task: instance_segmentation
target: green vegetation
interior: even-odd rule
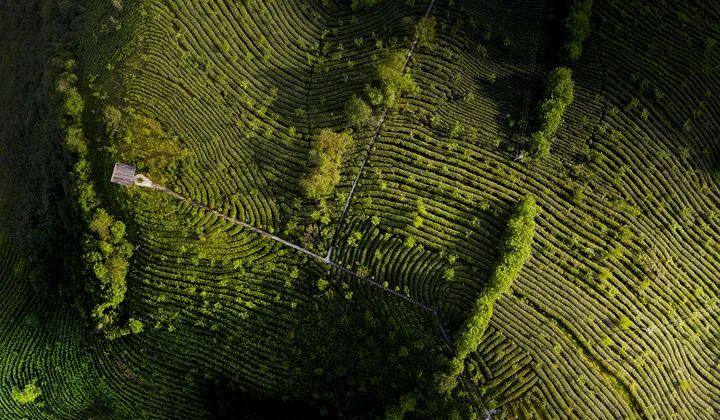
[[[499,250],[500,256],[492,274],[484,288],[482,293],[475,302],[470,314],[464,322],[456,337],[454,347],[454,354],[445,371],[438,377],[438,390],[442,393],[450,393],[457,385],[457,377],[463,373],[465,366],[465,360],[472,352],[476,351],[482,340],[491,318],[496,301],[509,291],[514,281],[517,277],[526,261],[530,258],[532,241],[535,231],[535,219],[538,209],[534,196],[528,196],[521,201],[515,213],[508,223],[506,233]]]
[[[560,51],[560,58],[567,62],[572,62],[578,60],[582,53],[583,44],[586,39],[591,33],[591,21],[590,23],[593,1],[591,0],[573,0],[571,6],[570,11],[565,21],[564,26],[566,40]]]
[[[348,101],[345,106],[345,113],[346,113],[349,125],[359,129],[366,127],[371,122],[373,115],[372,110],[368,104],[356,95],[353,95]]]
[[[21,390],[17,388],[13,388],[12,392],[12,396],[13,400],[20,404],[29,404],[33,403],[42,395],[42,391],[40,389],[36,384],[37,381],[35,379],[30,382]]]
[[[376,81],[366,86],[365,91],[367,97],[371,105],[376,107],[395,108],[398,98],[404,95],[417,92],[418,88],[410,73],[404,71],[408,53],[406,50],[400,50],[389,53],[385,60],[378,64],[376,70]]]
[[[0,418],[288,418],[481,418],[492,412],[508,418],[714,418],[720,406],[717,323],[720,205],[712,170],[717,168],[717,32],[715,3],[612,1],[592,10],[592,42],[571,73],[555,70],[537,119],[516,120],[530,111],[540,69],[555,69],[555,34],[567,41],[589,32],[587,2],[575,2],[564,34],[552,27],[558,4],[546,9],[535,2],[437,1],[431,1],[317,2],[197,0],[49,1],[7,0],[0,8],[0,115],[0,298],[0,372]],[[108,183],[115,161],[126,162],[188,200],[163,192]],[[515,197],[536,196],[544,214],[536,220],[532,258],[516,273],[527,250],[531,198],[512,215]],[[553,157],[520,163],[527,123]],[[42,393],[33,403],[20,403],[38,390]]]
[[[134,164],[139,170],[147,174],[153,179],[163,185],[167,185],[177,174],[178,168],[181,162],[189,157],[187,150],[180,145],[177,138],[166,134],[159,123],[151,118],[139,115],[131,108],[122,110],[110,105],[103,110],[105,127],[111,144],[107,150],[116,161]]]
[[[347,154],[354,146],[354,141],[352,135],[348,132],[336,133],[329,129],[323,129],[313,138],[312,153],[312,161],[314,166],[306,178],[301,181],[303,187],[308,198],[324,203],[325,199],[332,193],[340,180],[340,171],[342,167],[344,159]]]
[[[414,34],[418,41],[419,45],[427,47],[433,47],[435,43],[436,39],[436,18],[433,16],[429,16],[421,18],[414,28]]]
[[[574,89],[574,83],[572,79],[572,72],[569,68],[563,67],[558,67],[549,74],[546,83],[544,97],[538,107],[538,113],[539,127],[531,136],[530,151],[534,159],[540,159],[549,155],[551,143],[562,123],[566,109],[573,101]]]
[[[85,273],[93,280],[83,282],[89,298],[90,314],[99,330],[105,330],[108,336],[114,338],[131,333],[130,329],[116,326],[120,306],[124,300],[127,289],[126,278],[133,247],[126,238],[125,224],[114,219],[102,206],[93,182],[93,172],[89,147],[83,130],[82,117],[85,105],[76,85],[78,78],[72,71],[75,66],[75,60],[68,60],[65,65],[65,71],[60,75],[56,84],[57,90],[61,97],[63,119],[61,123],[65,133],[64,147],[76,157],[72,173],[74,177],[74,195],[81,218],[84,222],[82,250]]]

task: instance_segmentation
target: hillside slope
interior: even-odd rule
[[[592,9],[592,32],[572,70],[574,98],[544,159],[526,157],[524,140],[538,123],[535,113],[547,74],[560,64],[555,52],[565,9],[559,1],[388,1],[355,10],[348,1],[84,0],[67,5],[12,1],[0,10],[3,16],[27,16],[24,20],[2,22],[10,35],[0,40],[2,78],[1,104],[23,99],[1,129],[0,186],[0,296],[13,302],[1,312],[0,417],[223,418],[229,416],[271,417],[294,411],[298,416],[363,417],[415,410],[418,417],[486,410],[506,417],[659,418],[714,418],[720,408],[720,337],[717,320],[720,286],[720,103],[720,24],[718,2],[678,1],[648,4],[632,1],[596,1]],[[119,319],[140,321],[137,332],[109,341],[85,314],[83,291],[92,269],[70,278],[82,245],[56,239],[79,227],[73,214],[72,153],[63,152],[51,89],[62,66],[73,69],[85,107],[80,114],[98,201],[126,228],[132,252]],[[449,400],[433,393],[432,384],[473,306],[487,291],[514,205],[530,194],[539,207],[531,256],[507,293],[496,302],[479,348],[468,356],[458,390]],[[309,198],[303,181],[321,159],[316,145],[319,129],[349,130],[345,104],[354,95],[371,103],[372,122],[351,128],[352,148],[341,153],[338,180],[324,200]],[[125,159],[189,200],[137,187],[125,189],[107,182],[114,161]],[[388,99],[394,55],[414,85]],[[304,253],[217,216],[221,213],[298,245]],[[34,382],[42,392],[34,402],[21,405],[16,393]],[[175,165],[164,162],[169,148],[182,156]],[[434,36],[416,32],[418,21]]]

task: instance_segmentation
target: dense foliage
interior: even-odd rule
[[[428,16],[420,19],[416,25],[414,29],[414,34],[416,38],[419,45],[426,47],[433,47],[436,39],[436,27],[437,25],[435,16]]]
[[[365,87],[365,96],[368,102],[355,94],[345,103],[345,113],[349,124],[357,129],[365,128],[374,118],[373,106],[378,113],[395,107],[398,98],[404,95],[417,92],[418,88],[411,74],[405,70],[408,59],[408,50],[396,50],[390,52],[384,60],[375,67],[375,76]],[[423,40],[428,43],[434,39],[435,21],[430,18],[423,18],[416,28],[416,36],[419,42]]]
[[[85,226],[83,230],[83,260],[88,280],[82,281],[88,296],[91,316],[99,330],[104,330],[109,337],[113,338],[131,333],[131,328],[117,326],[120,306],[123,302],[127,288],[126,278],[133,247],[126,238],[125,224],[114,219],[102,205],[101,198],[97,195],[93,180],[94,175],[90,149],[83,130],[82,117],[85,104],[77,88],[77,77],[72,71],[75,65],[74,60],[68,60],[65,65],[65,71],[59,76],[56,86],[61,98],[62,127],[65,133],[64,145],[67,151],[75,156],[73,171],[75,202]]]
[[[18,403],[23,405],[28,404],[34,403],[42,394],[41,390],[36,384],[36,380],[34,380],[29,383],[21,390],[17,388],[13,388],[12,393],[12,398]]]
[[[346,113],[349,125],[359,129],[363,128],[371,122],[373,115],[371,107],[357,95],[353,95],[348,101],[345,106],[345,113]]]
[[[113,157],[115,161],[129,163],[135,165],[139,171],[148,175],[154,180],[164,185],[168,184],[176,174],[180,163],[189,156],[186,149],[180,145],[177,137],[168,135],[157,121],[149,117],[140,115],[133,108],[120,109],[114,106],[109,105],[104,108],[103,116],[106,130],[110,141],[110,145],[107,150]]]
[[[576,61],[582,53],[583,45],[584,42],[591,32],[591,16],[593,0],[573,0],[569,13],[564,24],[564,28],[566,40],[560,51],[560,58],[565,61],[570,62]]]
[[[418,88],[411,74],[405,71],[408,54],[406,50],[393,51],[377,66],[375,82],[366,86],[365,92],[372,106],[378,107],[393,108],[396,106],[398,98],[407,94],[417,92]]]
[[[423,20],[430,1],[356,2],[377,8],[351,10],[351,0],[314,2],[198,0],[86,1],[8,0],[0,6],[1,102],[0,221],[11,233],[27,208],[37,208],[29,224],[70,225],[82,234],[45,239],[62,253],[81,246],[83,233],[115,254],[122,229],[135,246],[126,278],[127,293],[113,324],[143,335],[109,341],[85,324],[65,301],[79,297],[92,308],[88,293],[53,287],[60,269],[37,258],[27,265],[47,268],[35,273],[20,262],[35,248],[9,253],[1,247],[0,371],[6,373],[0,392],[0,418],[214,418],[218,417],[467,418],[501,415],[508,418],[621,418],[685,417],[714,418],[718,403],[717,322],[710,311],[716,302],[718,203],[715,181],[703,172],[717,164],[714,62],[718,62],[713,2],[663,4],[632,0],[606,3],[593,11],[598,48],[586,49],[573,77],[577,82],[576,104],[565,110],[562,135],[552,138],[553,158],[523,166],[497,150],[506,138],[522,157],[522,138],[511,136],[527,122],[512,120],[523,92],[535,91],[537,68],[553,68],[548,9],[536,2],[437,1]],[[28,62],[14,62],[15,56],[41,57],[43,48],[19,48],[14,28],[23,22],[34,31],[40,18],[58,18],[56,4],[70,11],[59,19],[64,29],[48,39],[48,46],[67,41],[77,61],[75,90],[56,110],[81,115],[82,124],[62,136],[74,150],[85,151],[92,192],[101,204],[89,222],[78,217],[48,217],[45,203],[62,202],[76,178],[59,176],[79,154],[61,152],[56,131],[32,129],[57,113],[33,103],[44,99]],[[501,300],[475,309],[478,294],[493,273],[508,198],[528,193],[541,194],[545,216],[539,222],[536,254]],[[299,180],[315,169],[313,138],[322,127],[338,132],[352,126],[359,153],[347,153],[340,168],[341,178],[325,199],[335,223],[314,223],[319,200],[308,198]],[[130,163],[199,205],[157,192],[108,184],[109,171],[115,159]],[[417,89],[387,109],[379,67],[395,52],[407,48],[400,77],[411,75]],[[310,255],[228,221],[232,217],[311,250],[379,285],[372,287]],[[477,345],[456,338],[474,307],[476,326],[493,314]],[[14,162],[29,154],[51,161],[48,178],[62,178],[55,185],[35,180],[39,167]],[[437,393],[436,372],[463,371],[450,395]],[[16,202],[6,186],[18,183],[38,200]],[[33,380],[43,394],[30,404],[17,401]],[[463,346],[472,350],[454,366],[444,359]],[[100,286],[90,267],[76,284]],[[374,105],[362,89],[367,85],[379,91]],[[657,50],[670,52],[666,61],[653,58]],[[408,305],[403,295],[432,309]],[[451,335],[449,346],[439,328],[441,323]],[[335,203],[349,203],[342,217]],[[525,95],[524,117],[533,94]],[[323,252],[333,236],[333,253]],[[457,406],[474,405],[475,414]],[[45,138],[59,147],[42,147]]]
[[[457,377],[465,370],[465,359],[469,354],[477,349],[489,324],[495,302],[509,291],[511,287],[531,253],[531,246],[535,230],[535,219],[538,209],[534,196],[528,196],[520,202],[515,213],[508,223],[506,233],[499,250],[500,256],[495,268],[482,293],[475,302],[473,309],[456,336],[454,354],[446,369],[438,378],[438,388],[441,393],[447,393],[453,390],[457,384]]]
[[[312,153],[312,160],[314,167],[307,176],[301,182],[304,188],[307,197],[322,203],[334,190],[340,179],[340,171],[345,157],[355,144],[352,135],[348,132],[335,132],[329,129],[323,129],[313,138]]]
[[[545,91],[543,99],[538,107],[538,112],[539,128],[531,135],[531,153],[533,157],[537,159],[545,157],[549,154],[551,142],[562,123],[565,111],[568,105],[572,104],[574,93],[574,83],[572,79],[572,72],[569,68],[563,67],[558,67],[550,73],[547,79]]]

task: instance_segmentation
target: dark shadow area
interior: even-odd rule
[[[513,73],[513,74],[497,78],[494,84],[490,84],[479,76],[476,81],[480,95],[484,96],[499,106],[500,111],[496,123],[507,128],[507,135],[501,139],[500,150],[512,152],[515,146],[516,138],[521,132],[524,123],[527,127],[526,132],[530,133],[535,126],[535,117],[537,104],[542,96],[543,87],[543,80],[539,77],[522,73]],[[522,121],[525,89],[530,88],[528,121]]]
[[[225,420],[236,419],[255,419],[259,420],[268,419],[282,419],[295,420],[325,418],[330,418],[334,416],[324,416],[320,409],[309,402],[266,398],[258,397],[244,391],[230,379],[224,378],[206,386],[207,393],[205,397],[213,419],[221,419]]]

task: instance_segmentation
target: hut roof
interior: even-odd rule
[[[111,178],[111,182],[114,183],[125,186],[129,186],[133,184],[136,172],[136,168],[133,166],[121,163],[116,163]]]

